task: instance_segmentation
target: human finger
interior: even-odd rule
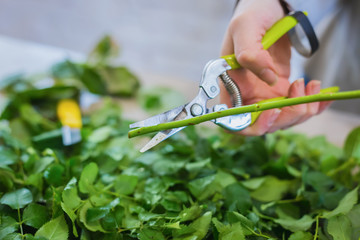
[[[270,126],[269,132],[273,132],[277,130],[287,128],[293,125],[297,122],[303,117],[307,114],[307,105],[305,104],[297,104],[299,105],[295,105],[282,108],[281,114],[280,115],[271,127]],[[305,90],[304,79],[298,79],[290,85],[288,96],[289,98],[300,97],[305,96]]]
[[[259,17],[257,13],[259,6],[255,8],[251,7],[245,11],[238,11],[238,14],[235,14],[229,25],[223,45],[222,54],[225,55],[234,53],[237,60],[241,66],[248,69],[261,79],[271,85],[275,84],[278,79],[277,73],[274,62],[269,52],[263,49],[262,39],[268,29],[283,16],[283,13],[281,7],[275,5],[269,1],[265,1],[264,4],[268,3],[270,6],[261,6],[260,10],[262,9],[266,12]],[[268,9],[270,7],[274,10],[269,13]],[[267,8],[266,11],[262,8]]]
[[[314,102],[306,104],[307,108],[307,109],[306,113],[294,124],[298,124],[303,122],[307,120],[311,117],[317,114],[319,110],[320,102]],[[305,93],[307,96],[317,94],[320,92],[321,88],[321,82],[318,80],[312,80],[306,85],[305,89]]]
[[[252,126],[250,126],[239,132],[240,134],[248,136],[259,136],[264,134],[268,132],[269,129],[280,115],[281,111],[280,109],[270,109],[272,110],[267,110],[262,112],[256,121]]]

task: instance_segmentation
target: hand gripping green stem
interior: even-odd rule
[[[282,37],[285,34],[289,31],[294,27],[295,27],[298,22],[296,18],[290,15],[288,15],[281,19],[272,26],[265,34],[262,40],[262,44],[264,49],[266,50]],[[223,59],[225,59],[232,69],[237,69],[241,68],[241,66],[237,61],[235,54],[231,54],[231,55],[222,56]],[[285,97],[277,97],[279,98],[268,99],[258,102],[261,103],[268,102],[272,102],[278,100],[285,99]],[[259,116],[261,112],[253,112],[252,115],[252,119],[251,124],[253,124]],[[339,88],[335,87],[331,87],[333,88],[325,89],[321,90],[322,93],[329,92],[328,90],[331,90],[333,92],[337,92]],[[307,15],[306,11],[304,14]]]
[[[257,102],[257,104],[270,103],[270,104],[274,102],[278,102],[279,100],[283,100],[288,98],[286,97],[277,97],[275,98],[267,99]],[[339,87],[335,86],[319,90],[321,94],[330,93],[335,93],[339,91]],[[258,111],[256,112],[251,112],[251,124],[253,124],[258,118],[262,112],[263,111]]]
[[[262,44],[264,49],[266,50],[282,37],[285,34],[289,31],[294,27],[295,27],[298,22],[296,18],[290,15],[288,15],[283,18],[274,24],[265,34],[262,40]],[[231,54],[231,55],[222,56],[221,58],[225,59],[226,61],[232,69],[237,69],[241,68],[241,65],[237,62],[235,54]],[[306,11],[304,14],[307,15]]]

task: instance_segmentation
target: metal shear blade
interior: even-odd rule
[[[156,125],[162,123],[178,120],[186,119],[190,117],[187,112],[186,107],[189,104],[185,104],[161,114],[159,114],[149,118],[142,121],[137,122],[130,125],[130,128],[136,128]],[[185,128],[186,127],[180,127],[182,128],[171,129],[162,131],[156,134],[140,151],[140,152],[144,152],[155,146],[166,139]]]
[[[180,128],[172,129],[159,132],[139,151],[142,152],[142,153],[152,148],[161,142],[170,137],[176,133],[180,131],[186,127],[182,127]]]
[[[131,124],[130,123],[130,128],[138,128],[147,126],[151,126],[156,125],[160,123],[163,123],[171,121],[174,119],[182,112],[185,107],[185,105],[182,105],[166,112],[156,115],[141,121]]]

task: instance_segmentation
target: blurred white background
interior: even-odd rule
[[[223,36],[233,11],[235,0],[185,0],[177,1],[155,0],[21,0],[0,0],[0,35],[48,46],[60,48],[77,53],[84,54],[88,53],[97,41],[106,34],[113,36],[121,48],[120,61],[136,72],[149,72],[199,81],[202,69],[208,60],[218,57]],[[2,49],[2,55],[17,55],[22,53],[5,51],[11,47],[7,45]],[[32,57],[24,51],[23,58]]]

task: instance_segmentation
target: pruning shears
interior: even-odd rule
[[[242,106],[242,96],[239,88],[226,72],[229,70],[241,68],[234,54],[232,54],[208,62],[203,71],[199,86],[199,91],[196,97],[188,103],[168,111],[129,125],[132,129],[156,125],[167,122],[187,119],[206,114],[223,110],[228,109],[227,104],[217,104],[210,108],[207,107],[207,102],[220,94],[220,88],[218,78],[222,81],[227,91],[230,93],[232,101],[232,107],[237,107]],[[288,33],[292,44],[299,53],[305,56],[311,56],[313,52],[317,49],[319,44],[314,31],[309,21],[304,12],[292,12],[277,22],[267,31],[262,40],[263,49],[267,49],[285,34]],[[211,120],[216,124],[228,130],[235,131],[239,131],[253,124],[259,116],[259,112],[247,113],[223,117]],[[160,131],[139,151],[144,152],[185,128],[186,127],[182,127]],[[309,41],[305,41],[307,46],[304,43],[304,39]]]

